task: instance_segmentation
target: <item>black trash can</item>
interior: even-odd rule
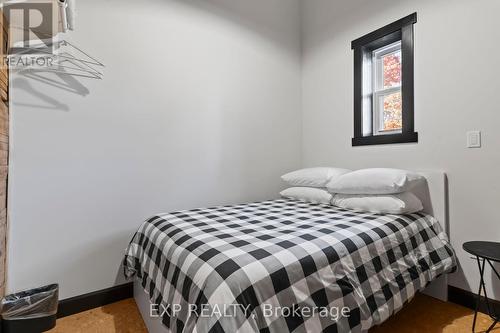
[[[58,304],[58,283],[25,291],[5,296],[2,300],[1,305],[2,329],[2,333],[39,333],[55,328]]]

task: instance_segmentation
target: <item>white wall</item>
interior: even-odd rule
[[[496,177],[500,159],[500,109],[498,105],[500,68],[497,64],[499,28],[497,15],[500,10],[500,3],[496,0],[422,0],[418,1],[384,0],[375,1],[308,0],[303,2],[303,158],[305,166],[328,165],[356,168],[383,166],[416,169],[435,169],[447,171],[449,179],[449,195],[451,239],[465,273],[461,271],[451,277],[451,285],[476,291],[479,284],[477,266],[462,249],[462,243],[468,240],[500,240],[500,220],[498,216],[500,193],[500,178]],[[416,33],[415,94],[416,129],[419,133],[419,144],[361,147],[351,147],[353,128],[353,55],[349,45],[352,40],[414,12],[418,12],[418,22],[415,26]],[[466,130],[481,129],[483,136],[483,149],[465,149]],[[495,297],[500,300],[500,283],[494,282]],[[490,275],[487,284],[491,288]]]
[[[10,221],[8,292],[59,281],[62,299],[122,283],[120,265],[124,251],[133,233],[144,219],[156,213],[216,204],[243,202],[276,197],[280,186],[279,175],[300,165],[301,126],[300,105],[300,49],[299,2],[289,0],[235,0],[185,1],[154,0],[144,1],[118,0],[109,1],[87,0],[78,2],[77,30],[69,36],[77,45],[107,64],[103,81],[64,76],[46,76],[64,87],[56,87],[19,74],[11,75],[11,120]]]

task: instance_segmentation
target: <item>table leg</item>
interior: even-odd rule
[[[496,275],[498,278],[499,279],[500,279],[500,275],[497,270],[496,270],[494,266],[490,261],[489,259],[488,262],[492,270]]]
[[[497,322],[498,324],[498,320],[494,320],[492,324],[490,326],[485,332],[485,333],[489,333],[494,327],[496,324]]]
[[[489,333],[499,321],[499,316],[496,312],[495,309],[492,313],[489,303],[489,300],[486,295],[486,299],[485,299],[487,306],[489,316],[493,319],[493,323],[490,326],[485,333]],[[484,259],[484,261],[487,261],[492,270],[496,275],[500,280],[500,275],[497,271],[489,259]],[[483,287],[485,291],[485,284],[483,279]],[[484,266],[483,268],[483,275],[484,273]]]
[[[478,314],[481,298],[481,292],[485,293],[484,294],[488,314],[493,320],[493,322],[490,326],[484,333],[489,333],[499,321],[497,315],[492,313],[487,294],[486,287],[484,280],[485,265],[487,261],[496,275],[500,278],[499,274],[489,260],[482,258],[483,261],[481,265],[481,259],[477,256],[476,256],[478,267],[480,274],[480,281],[479,288],[477,296],[477,301],[473,321],[472,332],[475,332],[475,327],[477,319],[477,312]]]
[[[478,267],[480,274],[480,281],[479,288],[477,296],[476,307],[475,309],[473,323],[472,328],[472,332],[475,332],[475,327],[477,318],[477,314],[479,310],[481,291],[483,290],[484,280],[483,276],[484,272],[485,265],[485,261],[484,259],[482,264],[481,266],[480,257],[476,256]]]

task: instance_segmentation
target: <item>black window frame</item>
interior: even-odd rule
[[[354,52],[354,136],[352,139],[352,146],[358,146],[399,143],[411,143],[418,142],[418,134],[414,128],[414,25],[417,21],[417,14],[416,12],[401,19],[372,32],[351,42],[351,47]],[[402,128],[401,133],[383,134],[373,135],[373,123],[372,126],[372,134],[367,136],[363,136],[363,65],[365,61],[371,61],[371,55],[373,50],[377,49],[396,42],[401,40],[402,68],[402,80],[401,84],[402,100]],[[371,110],[373,113],[373,104]]]

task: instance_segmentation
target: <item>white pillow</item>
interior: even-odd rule
[[[281,196],[287,198],[301,200],[309,202],[314,203],[330,204],[332,197],[330,193],[323,189],[314,188],[308,187],[293,187],[283,190],[280,194]]]
[[[351,172],[329,182],[326,186],[329,192],[333,193],[352,194],[394,194],[408,191],[420,182],[425,181],[424,177],[416,173],[404,170],[383,168],[374,168],[370,169],[364,169]]]
[[[324,188],[328,182],[335,180],[340,176],[352,171],[347,169],[324,167],[318,167],[314,168],[308,168],[302,169],[288,173],[282,176],[281,179],[291,186],[296,186],[313,187]]]
[[[334,195],[332,199],[332,205],[347,209],[358,211],[385,214],[410,214],[423,210],[423,205],[419,198],[410,192],[404,192],[404,193],[388,195],[360,195],[338,194]]]

